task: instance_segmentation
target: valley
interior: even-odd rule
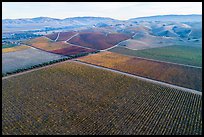
[[[7,135],[80,135],[174,135],[202,135],[202,26],[201,15],[180,15],[179,17],[175,15],[166,15],[164,16],[153,16],[141,18],[134,18],[126,20],[118,20],[110,18],[98,17],[78,17],[59,19],[45,17],[41,17],[26,19],[7,19],[3,20],[2,41],[2,134]]]

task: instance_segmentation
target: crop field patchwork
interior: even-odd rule
[[[78,35],[70,40],[69,43],[82,46],[99,50],[103,50],[111,47],[119,43],[119,42],[127,39],[131,37],[128,35],[117,33],[112,33],[105,35],[107,34],[96,32],[83,32]]]
[[[24,45],[19,45],[21,46],[17,46],[9,48],[4,48],[2,49],[2,53],[13,52],[24,50],[30,48],[28,46]]]
[[[25,68],[35,65],[50,61],[60,59],[65,57],[63,56],[54,54],[45,52],[37,49],[31,48],[29,48],[27,49],[15,52],[2,53],[2,73],[5,73],[13,71],[18,69]]]
[[[34,47],[47,51],[51,51],[63,48],[66,48],[70,46],[64,42],[54,42],[44,37],[39,37],[41,38],[37,38],[26,42],[26,44],[28,44]]]
[[[66,48],[56,49],[58,50],[53,50],[50,52],[62,55],[66,55],[66,56],[79,54],[80,53],[88,53],[96,51],[97,50],[92,49],[88,49],[80,47],[74,46],[67,44],[70,45]]]
[[[125,55],[109,52],[102,52],[100,53],[91,55],[79,58],[80,61],[105,67],[121,71],[140,76],[149,78],[180,86],[201,91],[202,91],[202,69],[183,66],[166,63],[151,61],[134,57],[124,56]]]
[[[11,134],[16,135],[20,134],[41,135],[45,134],[50,135],[64,134],[71,135],[82,134],[107,135],[130,134],[141,135],[145,134],[150,135],[173,135],[177,134],[188,135],[202,134],[202,96],[195,94],[165,87],[146,82],[130,77],[116,73],[87,66],[70,61],[65,63],[60,64],[22,75],[2,80],[2,134],[7,135]]]
[[[2,49],[7,48],[11,48],[17,46],[16,44],[2,44]]]
[[[28,44],[41,43],[46,43],[51,42],[53,41],[48,38],[44,36],[41,37],[36,38],[29,40],[28,40],[24,43]]]
[[[53,53],[61,55],[74,55],[84,53],[88,53],[96,51],[95,49],[89,49],[81,47],[71,45],[71,44],[63,42],[65,41],[54,42],[44,37],[39,37],[41,38],[34,39],[26,42],[26,44],[28,44],[32,46],[43,50],[48,51],[51,53]]]
[[[155,6],[150,3],[145,7],[139,9],[138,6],[130,6],[120,2],[116,4],[117,9],[106,4],[101,4],[96,6],[89,3],[72,3],[68,4],[44,3],[46,4],[35,3],[39,7],[23,4],[15,5],[11,3],[13,5],[10,10],[20,17],[14,19],[8,18],[2,19],[2,135],[202,135],[203,128],[202,87],[202,14],[195,14],[190,9],[188,14],[181,16],[182,12],[175,10],[177,5],[172,9],[170,4]],[[135,14],[147,12],[152,6],[156,12],[161,6],[167,11],[173,11],[179,14],[173,14],[161,15],[158,10],[158,15],[152,15],[136,17]],[[89,15],[94,8],[98,8],[101,14],[109,13],[106,17]],[[32,16],[31,11],[35,11],[37,16],[25,18],[21,10],[25,5],[27,12]],[[189,6],[185,4],[183,8],[197,8],[197,10],[202,7],[201,3],[194,5],[189,2]],[[49,17],[39,10],[49,11],[53,10]],[[123,11],[132,16],[125,19],[121,11]],[[121,19],[115,19],[114,14],[120,15]],[[83,6],[91,10],[88,12],[82,9]],[[63,16],[68,16],[65,18],[60,18]],[[15,11],[18,6],[20,7]]]
[[[196,47],[191,46],[187,46],[176,45],[172,46],[169,46],[156,48],[140,50],[133,50],[121,47],[116,47],[108,51],[119,53],[121,54],[128,55],[142,57],[146,58],[159,60],[164,61],[189,65],[200,66],[202,66],[202,47],[194,46]]]

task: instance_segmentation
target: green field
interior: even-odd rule
[[[202,96],[195,94],[149,83],[134,78],[104,70],[72,62],[66,62],[60,64],[18,76],[2,80],[2,134],[7,135],[29,134],[32,135],[55,135],[59,134],[76,135],[125,135],[135,134],[136,135],[183,135],[193,135],[197,134],[202,135]]]
[[[126,48],[118,47],[114,48],[110,50],[109,51],[127,55],[142,57],[147,58],[170,62],[183,64],[197,66],[202,66],[202,48],[197,46],[196,47],[188,46],[182,46],[174,45],[176,46],[171,46],[155,48],[140,50],[131,50]]]
[[[2,47],[2,49],[7,48],[9,48],[17,46],[16,44],[3,44]]]

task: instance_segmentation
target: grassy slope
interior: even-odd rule
[[[34,39],[30,40],[29,40],[24,43],[29,44],[37,48],[39,48],[43,50],[50,51],[60,49],[69,47],[70,45],[67,44],[63,42],[54,42],[45,37],[41,37],[37,38]]]
[[[121,41],[128,39],[130,36],[124,34],[116,33],[111,33],[107,35],[102,33],[89,32],[87,33],[82,33],[75,37],[70,40],[69,43],[82,46],[99,50],[101,50],[109,48],[113,46]]]
[[[198,95],[180,91],[137,80],[133,78],[107,71],[98,69],[91,67],[70,62],[61,64],[26,74],[20,76],[2,80],[2,134],[172,134],[202,134],[202,97]]]
[[[197,66],[202,66],[202,49],[201,47],[183,46],[170,46],[166,47],[156,48],[141,50],[135,51],[137,50],[132,50],[124,48],[118,47],[115,48],[110,50],[110,51],[127,55],[143,57],[153,59],[164,61],[172,62],[176,63],[192,65]]]
[[[8,48],[4,48],[2,49],[2,53],[5,53],[19,51],[24,50],[29,48],[31,48],[25,45],[19,45],[21,46],[17,46]]]
[[[3,46],[2,44],[2,49],[7,48],[11,48],[17,46],[16,44],[4,44]]]

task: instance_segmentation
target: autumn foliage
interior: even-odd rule
[[[112,72],[91,67],[73,62],[66,62],[60,64],[29,73],[20,76],[2,80],[2,134],[5,135],[59,135],[57,134],[66,135],[202,135],[202,96],[195,94],[153,84],[130,77]]]
[[[101,53],[88,56],[80,58],[79,60],[82,61],[93,64],[105,67],[114,69],[133,74],[140,76],[165,82],[172,84],[197,90],[202,91],[202,69],[183,66],[168,63],[164,63],[142,59],[135,57],[123,56],[125,55],[109,52],[101,52]]]
[[[87,47],[99,50],[101,50],[109,48],[119,43],[119,42],[127,39],[131,37],[125,34],[115,33],[111,34],[106,34],[98,32],[84,32],[82,33],[81,33],[77,36],[73,38],[68,42],[72,44],[73,44]]]

